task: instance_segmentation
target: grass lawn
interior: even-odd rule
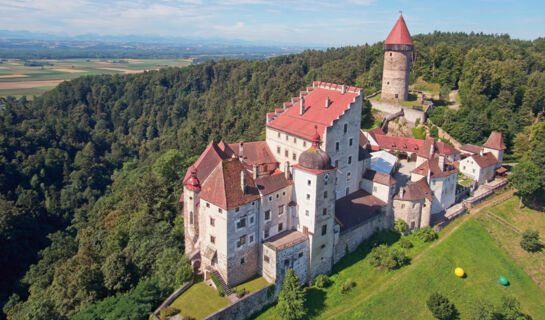
[[[272,285],[263,278],[263,277],[260,276],[255,278],[237,286],[234,288],[236,291],[240,290],[245,289],[249,292],[247,293],[252,293],[267,286]]]
[[[464,173],[459,172],[458,175],[458,184],[462,185],[463,186],[468,186],[475,181],[471,178],[464,175],[462,174]]]
[[[185,317],[191,316],[197,319],[201,319],[217,311],[231,303],[226,297],[220,297],[215,289],[207,286],[204,282],[201,281],[193,285],[173,302],[171,306],[181,310],[181,314]]]
[[[545,252],[530,253],[523,250],[520,246],[521,235],[512,229],[506,226],[496,219],[486,214],[479,216],[479,221],[494,239],[501,248],[505,250],[514,261],[545,291]],[[545,213],[526,208],[519,209],[519,197],[513,197],[508,200],[488,209],[487,213],[494,214],[521,231],[530,228],[539,231],[542,239],[545,234]]]
[[[410,88],[410,89],[422,91],[426,93],[428,97],[431,95],[435,96],[439,96],[440,91],[441,87],[440,84],[427,82],[421,77],[419,77],[416,81],[415,83],[408,87]]]
[[[417,107],[423,108],[423,105],[418,101],[416,96],[412,94],[409,94],[408,101],[402,101],[404,100],[396,101],[392,100],[387,102],[391,102],[393,104],[398,104],[408,108],[412,108]],[[382,99],[381,94],[378,94],[378,95],[374,97],[369,99],[369,100],[374,101],[379,101]]]

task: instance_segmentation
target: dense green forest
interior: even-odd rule
[[[382,43],[374,44],[325,50],[308,50],[300,54],[277,57],[269,60],[231,60],[211,61],[183,68],[173,68],[132,75],[87,76],[67,82],[33,100],[8,98],[4,109],[0,110],[0,270],[0,300],[8,319],[116,319],[121,315],[128,319],[146,319],[149,312],[180,283],[187,279],[190,272],[183,246],[183,223],[178,202],[183,174],[210,140],[230,142],[264,139],[265,114],[316,80],[361,86],[367,94],[380,88],[383,56]],[[507,36],[454,33],[436,33],[414,36],[416,54],[411,79],[419,77],[458,90],[463,101],[459,112],[440,107],[433,112],[432,119],[462,142],[482,143],[493,129],[503,132],[511,154],[515,144],[537,145],[545,140],[545,129],[539,116],[545,106],[545,40],[526,41],[512,40]],[[545,149],[526,150],[523,159],[545,159]],[[372,121],[368,106],[362,115],[363,121]]]

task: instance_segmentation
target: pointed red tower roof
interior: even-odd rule
[[[407,27],[402,15],[401,14],[395,25],[386,39],[384,44],[387,45],[389,44],[394,45],[413,45],[413,41]]]

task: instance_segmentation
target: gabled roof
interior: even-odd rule
[[[284,173],[277,169],[272,175],[268,175],[259,177],[255,180],[257,188],[262,195],[266,195],[274,192],[286,187],[292,183],[286,178]]]
[[[364,148],[366,147],[369,142],[368,140],[361,130],[360,129],[359,145]]]
[[[397,150],[407,152],[419,152],[424,144],[424,140],[412,138],[376,134],[375,139],[381,149],[386,149]]]
[[[394,197],[395,200],[410,201],[415,200],[428,199],[429,201],[433,201],[433,198],[431,190],[428,185],[425,177],[415,182],[409,182],[404,188],[403,198],[401,195],[401,189]]]
[[[364,174],[363,178],[374,182],[388,186],[392,186],[392,185],[396,184],[396,180],[390,175],[385,173],[379,172],[369,169],[367,169]]]
[[[279,109],[277,115],[271,118],[266,126],[310,141],[311,140],[316,128],[319,135],[323,137],[325,129],[333,125],[333,121],[336,120],[348,110],[357,97],[361,95],[361,89],[353,87],[345,87],[345,94],[342,93],[343,86],[335,84],[319,82],[313,82],[314,87],[307,88],[307,91],[301,92],[304,102],[304,112],[300,116],[300,97],[296,97],[292,98],[292,102],[284,103],[284,109]],[[327,109],[325,106],[326,100],[329,96],[329,103]]]
[[[205,181],[208,176],[221,160],[227,159],[231,157],[232,152],[228,149],[223,149],[219,146],[226,146],[221,140],[219,145],[212,141],[205,149],[194,164],[197,171],[197,177],[201,182],[201,183]],[[188,169],[184,178],[183,182],[184,186],[191,174],[189,169]]]
[[[497,131],[492,131],[488,139],[483,146],[484,147],[497,150],[505,150],[506,148],[505,144],[504,143],[503,138],[501,133]]]
[[[368,131],[368,134],[375,140],[377,140],[376,136],[377,137],[379,135],[385,135],[385,132],[379,127],[377,127],[373,129]]]
[[[413,42],[405,22],[402,15],[400,16],[390,33],[386,39],[384,44],[394,44],[413,45]]]
[[[485,168],[496,165],[498,161],[494,155],[491,152],[487,152],[482,155],[478,154],[475,154],[470,157],[476,162],[479,167],[484,168]]]
[[[479,146],[471,144],[465,144],[460,147],[460,150],[465,152],[467,153],[480,154],[482,148]]]
[[[441,155],[449,155],[460,154],[461,152],[457,149],[450,145],[444,142],[440,141],[436,141],[435,143],[437,152]]]
[[[243,166],[239,159],[235,158],[231,158],[222,161],[218,164],[205,182],[203,183],[200,198],[222,208],[228,210],[242,205],[260,198],[260,196],[254,180],[252,179],[251,175]],[[243,193],[241,181],[241,172],[245,171],[245,178],[246,192]]]
[[[415,173],[426,177],[429,169],[430,173],[431,178],[436,178],[448,176],[457,172],[457,169],[455,168],[443,170],[439,167],[439,158],[437,157],[432,159],[425,161],[416,168],[411,171],[411,173]]]
[[[276,163],[277,161],[270,150],[266,142],[267,141],[257,141],[253,142],[243,142],[243,155],[245,164],[252,165],[257,164],[255,165],[270,163]],[[227,145],[238,158],[240,156],[239,149],[240,143],[236,143],[232,144]]]

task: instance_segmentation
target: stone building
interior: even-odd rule
[[[393,205],[393,209],[396,221],[401,219],[407,223],[410,231],[412,231],[417,228],[423,228],[430,225],[432,204],[434,200],[432,193],[425,178],[422,178],[415,182],[410,182],[405,186],[400,189],[399,193],[394,196]]]
[[[506,148],[501,132],[493,131],[482,147],[470,144],[463,145],[461,149],[466,157],[462,160],[460,162],[459,168],[460,172],[476,181],[477,184],[480,185],[490,181],[495,177],[497,170],[500,170],[503,159],[503,153]]]
[[[383,46],[385,52],[382,85],[382,99],[387,100],[408,100],[408,90],[410,67],[414,45],[402,15],[397,22],[386,39]]]
[[[418,167],[411,171],[411,181],[415,182],[424,178],[432,192],[433,198],[431,213],[434,214],[439,213],[444,211],[455,203],[456,188],[457,184],[458,170],[453,165],[453,164],[447,161],[445,156],[439,156],[428,160],[424,160]]]

